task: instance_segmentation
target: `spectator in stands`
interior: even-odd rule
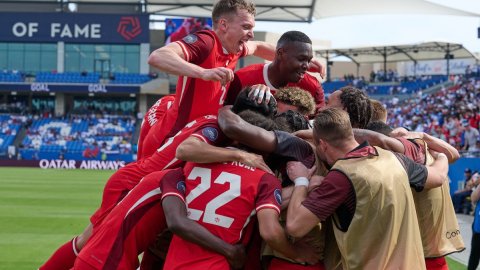
[[[475,128],[470,126],[470,125],[467,120],[462,121],[462,125],[464,128],[463,136],[464,140],[463,150],[468,150],[469,152],[473,152],[477,151],[476,147],[477,141],[480,139],[479,134],[480,136],[479,131]]]
[[[473,188],[474,188],[474,184],[472,180],[472,172],[470,168],[466,168],[464,172],[464,181],[465,185],[464,188],[456,191],[454,193],[452,196],[452,200],[456,213],[469,213],[471,209],[470,203],[465,203],[466,198],[470,196]]]

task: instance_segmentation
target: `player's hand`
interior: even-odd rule
[[[294,180],[300,177],[305,177],[309,179],[314,173],[316,169],[316,166],[314,166],[310,169],[307,168],[303,163],[296,161],[289,161],[287,164],[287,173],[290,179]]]
[[[222,87],[234,79],[234,74],[232,70],[224,67],[218,67],[216,68],[208,69],[204,69],[202,75],[201,74],[201,79],[208,81],[218,81],[221,83]]]
[[[311,72],[319,73],[319,74],[322,79],[324,79],[326,75],[326,69],[320,62],[317,58],[312,58],[312,59],[310,63],[308,71]]]
[[[310,179],[309,185],[308,187],[308,191],[310,191],[314,189],[319,186],[322,182],[324,178],[323,176],[317,175],[313,175]]]
[[[313,141],[313,130],[299,130],[295,132],[292,134],[302,139],[310,141]]]
[[[241,244],[237,244],[233,246],[231,247],[233,247],[231,251],[227,257],[226,256],[227,260],[231,267],[231,269],[242,269],[245,263],[246,259],[246,254],[244,246]]]
[[[270,88],[267,86],[262,84],[252,85],[249,94],[248,92],[248,97],[253,100],[256,100],[258,104],[262,103],[263,99],[264,101],[264,98],[267,105],[272,97],[273,99]]]
[[[239,150],[239,155],[240,157],[238,161],[246,165],[260,169],[271,174],[273,174],[272,170],[269,167],[265,162],[262,156],[257,154],[247,152]]]

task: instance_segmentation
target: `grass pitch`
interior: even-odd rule
[[[0,269],[5,270],[37,269],[59,246],[83,231],[89,220],[90,215],[100,206],[102,191],[105,183],[113,171],[84,170],[50,170],[27,168],[10,168],[0,167]],[[448,258],[449,270],[466,269],[465,266]]]
[[[29,168],[9,168],[1,167],[0,172],[0,269],[36,269],[62,244],[82,232],[86,225],[88,225],[90,216],[100,204],[103,186],[113,171],[83,170],[48,170]]]

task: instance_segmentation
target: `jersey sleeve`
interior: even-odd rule
[[[280,155],[280,156],[292,158],[303,163],[306,167],[311,168],[315,165],[315,155],[314,151],[309,143],[304,140],[297,137],[289,133],[281,131],[273,131],[277,139],[277,145],[274,154]]]
[[[270,174],[265,173],[259,182],[258,187],[258,192],[256,198],[256,203],[255,207],[257,212],[262,209],[269,208],[276,210],[280,214],[281,205],[282,201],[281,192],[281,184],[279,180],[274,176]]]
[[[422,191],[425,185],[426,180],[428,176],[428,172],[427,168],[423,165],[416,163],[405,155],[397,153],[394,153],[406,171],[409,179],[410,186],[415,189],[415,191],[419,192]]]
[[[203,126],[198,129],[194,132],[193,132],[191,136],[193,136],[203,141],[208,144],[218,146],[224,145],[226,143],[227,139],[227,138],[220,129],[218,125],[210,124]]]
[[[324,90],[321,84],[316,77],[312,76],[308,76],[308,86],[306,87],[310,88],[310,91],[309,91],[312,95],[314,99],[316,106],[317,110],[321,108],[325,107],[325,101]]]
[[[160,188],[162,192],[162,201],[166,197],[171,196],[175,196],[179,197],[183,201],[185,201],[185,177],[183,173],[183,168],[178,168],[172,170],[163,176],[163,178],[160,182]]]
[[[421,164],[425,164],[425,150],[422,146],[417,144],[414,142],[404,138],[397,138],[403,145],[405,150],[403,154],[414,161]]]
[[[215,43],[214,37],[210,35],[205,32],[196,32],[198,33],[188,35],[181,40],[176,43],[180,45],[185,56],[185,61],[199,65],[207,58],[214,47],[214,41]]]

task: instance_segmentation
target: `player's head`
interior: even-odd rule
[[[254,35],[253,30],[255,23],[254,19],[256,12],[254,3],[248,0],[220,0],[214,5],[212,13],[213,27],[219,38],[224,48],[230,53],[238,53],[249,39],[253,39]]]
[[[372,117],[370,120],[371,122],[376,121],[380,121],[386,123],[387,121],[387,111],[386,109],[380,101],[374,99],[370,99],[371,104],[372,108]]]
[[[371,121],[366,127],[366,129],[380,133],[381,133],[387,136],[390,136],[390,134],[393,130],[392,128],[385,123],[381,121]]]
[[[279,114],[275,116],[274,120],[280,128],[281,127],[285,127],[284,128],[280,130],[286,131],[291,133],[293,132],[301,130],[309,129],[309,124],[307,118],[303,115],[297,112],[290,110],[287,111]]]
[[[245,121],[253,125],[264,129],[270,131],[277,129],[278,127],[274,120],[265,116],[258,112],[250,110],[245,110],[238,113],[238,115]]]
[[[345,110],[349,115],[352,127],[357,128],[365,128],[368,123],[369,123],[372,116],[372,107],[369,99],[367,95],[359,89],[350,86],[346,86],[332,93],[328,98],[326,108],[339,108]]]
[[[271,98],[268,104],[264,101],[260,104],[255,100],[249,98],[248,95],[252,88],[251,86],[247,86],[239,93],[236,99],[232,108],[232,111],[238,114],[240,112],[248,109],[254,111],[258,112],[267,117],[272,118],[276,114],[277,108],[277,104],[274,98]]]
[[[314,140],[318,156],[321,160],[326,162],[331,165],[332,165],[335,160],[333,160],[331,154],[333,149],[340,149],[354,140],[352,127],[350,123],[350,118],[346,112],[339,108],[328,108],[321,111],[315,117],[313,130]]]
[[[307,116],[314,113],[315,105],[315,101],[310,93],[300,88],[296,87],[283,87],[278,90],[274,95],[277,102],[278,113],[282,113],[291,110],[296,111],[303,115]]]
[[[275,59],[274,60],[274,65],[278,65],[280,72],[279,76],[288,82],[299,82],[304,76],[309,67],[309,63],[313,57],[312,46],[312,41],[307,35],[299,31],[288,31],[281,36],[277,43]]]

